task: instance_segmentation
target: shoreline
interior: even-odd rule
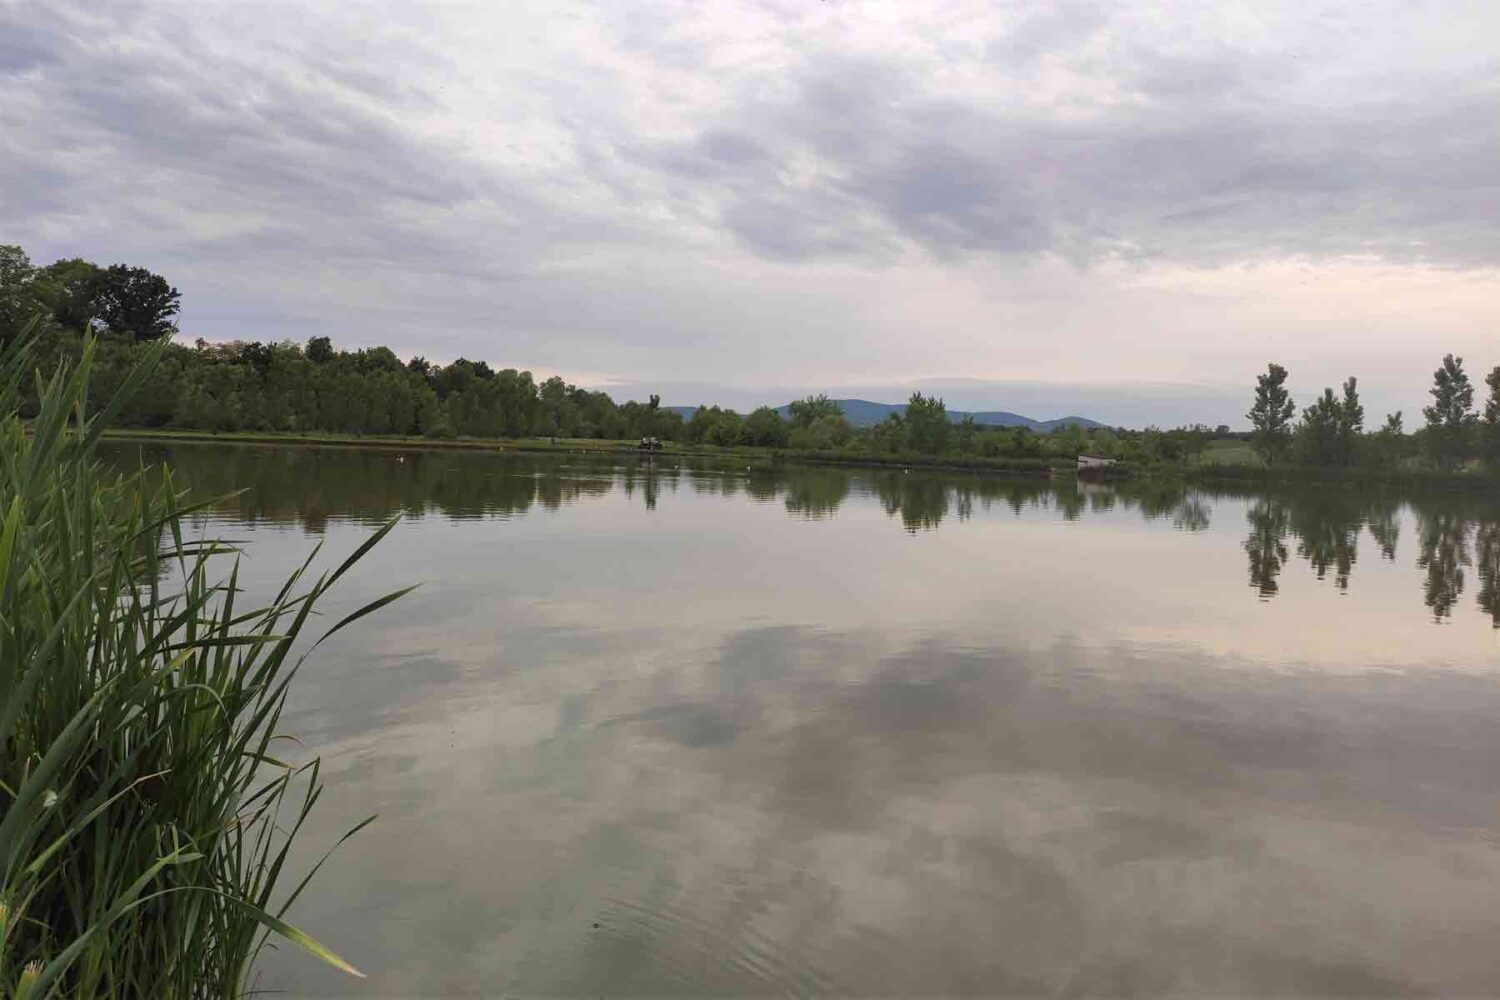
[[[1061,460],[1055,466],[1045,459],[999,459],[909,455],[878,455],[742,446],[725,448],[664,443],[660,451],[644,452],[630,442],[600,439],[536,438],[508,439],[431,439],[417,436],[312,434],[280,432],[235,432],[222,434],[208,431],[114,428],[104,431],[103,439],[114,442],[214,444],[344,448],[377,450],[457,451],[496,454],[570,454],[658,456],[666,458],[750,459],[773,465],[782,462],[876,468],[920,468],[925,470],[977,472],[1041,478],[1075,474],[1076,469]]]
[[[642,452],[627,440],[557,438],[482,439],[474,438],[437,439],[414,436],[273,432],[217,432],[182,429],[111,428],[103,436],[113,442],[253,445],[380,450],[450,451],[495,454],[649,455],[675,459],[744,460],[772,465],[785,462],[857,468],[896,468],[1040,478],[1077,477],[1077,468],[1063,459],[898,455],[801,450],[750,446],[721,447],[664,442],[660,451]],[[1493,491],[1500,493],[1500,475],[1488,472],[1315,467],[1290,465],[1267,467],[1237,463],[1208,463],[1193,465],[1138,467],[1123,466],[1082,478],[1108,481],[1181,482],[1185,485],[1287,485]]]

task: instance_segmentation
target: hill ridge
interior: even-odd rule
[[[1070,415],[1048,420],[1040,420],[1006,410],[983,410],[973,411],[948,409],[949,420],[957,424],[967,417],[972,417],[975,423],[983,426],[1024,427],[1039,433],[1047,433],[1063,426],[1075,424],[1089,429],[1108,426],[1085,416]],[[842,411],[851,424],[857,427],[869,427],[886,419],[889,414],[905,412],[905,404],[884,403],[855,398],[832,399]],[[698,406],[671,406],[665,408],[681,414],[686,419],[690,419]],[[775,408],[783,418],[790,418],[790,403]]]

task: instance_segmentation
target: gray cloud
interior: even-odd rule
[[[731,11],[652,6],[583,8],[551,18],[508,9],[277,8],[275,15],[165,1],[109,5],[0,3],[0,240],[23,243],[39,259],[80,255],[162,269],[185,291],[184,329],[213,338],[332,335],[440,358],[463,354],[592,377],[703,383],[723,388],[976,374],[998,381],[1175,380],[1182,347],[1162,326],[1200,324],[1203,378],[1243,382],[1251,369],[1239,346],[1264,322],[1288,323],[1283,359],[1327,382],[1348,361],[1344,346],[1295,333],[1300,306],[1269,278],[1276,317],[1255,316],[1247,290],[1229,307],[1195,293],[1141,291],[1193,274],[1298,261],[1316,269],[1351,257],[1377,265],[1486,273],[1500,266],[1500,58],[1484,8],[1449,17],[1398,6],[1331,13],[1270,4],[1239,24],[1152,4],[931,5],[747,3]],[[1472,304],[1442,319],[1447,348],[1474,354],[1487,320]],[[1419,330],[1383,334],[1404,353],[1433,352]],[[1040,345],[1065,336],[1082,348],[1067,368]],[[1418,382],[1390,383],[1390,396],[1415,402]],[[1003,397],[968,404],[1022,408]],[[1361,372],[1376,393],[1384,373]]]
[[[1500,221],[1500,111],[1495,67],[1479,77],[1435,73],[1398,94],[1327,105],[1279,98],[1236,57],[1139,59],[1117,83],[1129,98],[1077,121],[1038,117],[1032,109],[939,97],[897,67],[827,66],[813,54],[783,103],[767,107],[734,100],[704,126],[706,137],[734,121],[777,161],[809,159],[821,166],[819,181],[794,182],[756,158],[752,194],[719,171],[721,218],[756,251],[799,256],[822,247],[778,247],[753,236],[790,216],[789,234],[807,229],[796,218],[820,212],[831,229],[871,213],[888,224],[891,234],[936,252],[1057,253],[1087,261],[1118,254],[1211,264],[1286,256],[1364,254],[1473,266],[1500,263],[1493,234]],[[766,195],[768,178],[780,197]]]

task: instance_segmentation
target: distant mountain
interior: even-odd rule
[[[1047,433],[1071,423],[1087,428],[1099,428],[1107,425],[1082,416],[1067,416],[1051,420],[1038,420],[1008,411],[963,411],[949,409],[948,414],[952,422],[960,422],[966,417],[972,417],[975,423],[988,426],[1025,427],[1039,433]],[[847,420],[856,427],[872,426],[884,420],[892,413],[904,413],[905,404],[887,404],[858,399],[839,399],[835,401],[841,408]],[[697,407],[674,406],[665,408],[681,414],[686,419],[690,419]],[[776,408],[783,418],[790,418],[789,404]]]

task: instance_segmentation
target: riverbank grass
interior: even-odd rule
[[[292,654],[327,589],[391,528],[387,524],[330,575],[311,577],[308,560],[264,607],[243,608],[230,544],[190,536],[189,517],[208,502],[186,505],[167,471],[144,469],[127,477],[105,475],[93,455],[102,432],[160,355],[151,354],[101,410],[89,410],[90,344],[79,363],[39,383],[40,412],[27,428],[17,414],[31,355],[21,341],[0,357],[0,997],[229,997],[245,995],[255,957],[272,933],[355,975],[355,967],[285,921],[287,908],[308,883],[287,884],[289,850],[321,793],[318,763],[290,764],[296,745],[278,731],[280,716],[300,660]],[[329,630],[329,635],[398,595],[365,606]]]

